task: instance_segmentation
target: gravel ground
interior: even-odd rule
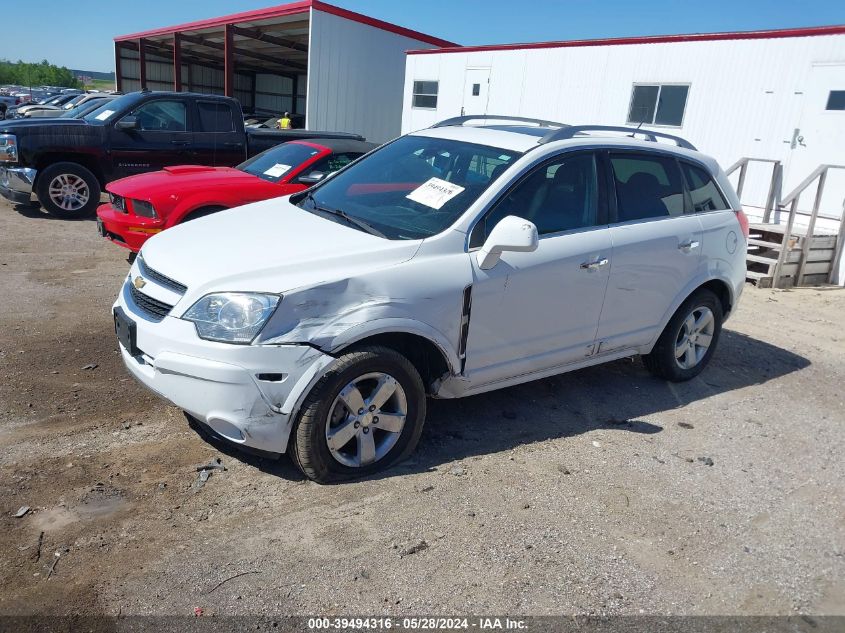
[[[651,378],[635,358],[462,400],[433,402],[418,452],[410,460],[374,479],[325,487],[303,480],[288,462],[256,459],[208,441],[188,426],[181,413],[152,396],[128,377],[117,354],[109,307],[127,270],[124,251],[97,238],[93,221],[63,221],[1,201],[0,212],[0,614],[192,614],[196,606],[208,614],[674,614],[845,614],[845,409],[842,385],[845,374],[844,293],[841,289],[761,290],[749,286],[710,366],[698,379],[676,386]],[[219,456],[226,467],[199,487],[195,467]]]

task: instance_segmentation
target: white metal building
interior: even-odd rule
[[[827,163],[845,165],[845,25],[787,30],[668,36],[450,48],[408,51],[402,129],[406,132],[426,127],[437,121],[462,114],[499,114],[540,118],[572,124],[637,125],[680,135],[728,167],[744,156],[782,161],[785,192],[789,192],[820,165]],[[742,197],[745,204],[763,206],[770,182],[771,164],[750,165]],[[845,169],[829,173],[821,207],[823,215],[839,218],[845,193]],[[802,207],[813,206],[813,196],[811,192],[799,199]]]
[[[224,94],[238,98],[245,110],[272,115],[290,110],[307,128],[360,133],[375,142],[385,141],[400,134],[406,50],[454,45],[446,41],[316,0],[301,0],[290,4],[115,37],[116,87],[126,92],[141,89],[187,91]]]

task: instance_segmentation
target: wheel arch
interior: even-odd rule
[[[70,163],[79,165],[89,170],[95,177],[100,185],[101,191],[105,191],[105,187],[107,183],[101,168],[95,158],[81,154],[47,153],[39,156],[35,162],[37,172],[34,186],[37,186],[41,175],[45,169],[59,163]]]
[[[642,353],[650,352],[670,320],[680,307],[685,302],[696,292],[702,289],[706,289],[712,292],[719,298],[723,312],[723,322],[729,316],[735,304],[735,299],[733,287],[727,278],[716,276],[712,276],[705,278],[699,278],[690,283],[665,313],[650,343],[643,349]]]
[[[417,370],[422,378],[427,390],[431,390],[433,384],[445,374],[454,374],[460,365],[459,360],[449,344],[446,337],[421,323],[401,323],[377,322],[368,326],[367,331],[351,332],[339,339],[335,340],[329,353],[336,356],[356,348],[377,345],[393,349],[407,358]]]

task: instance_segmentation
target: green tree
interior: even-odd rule
[[[40,63],[27,63],[20,60],[16,62],[0,59],[0,84],[13,84],[25,86],[36,86],[45,85],[75,88],[81,87],[79,82],[68,68],[56,66],[43,59]]]

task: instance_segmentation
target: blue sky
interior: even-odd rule
[[[845,2],[840,0],[613,0],[427,0],[328,0],[333,4],[463,44],[480,44],[643,35],[781,28],[845,23]],[[113,71],[112,38],[117,35],[280,4],[279,0],[123,0],[106,4],[100,0],[30,0],[4,3],[0,11],[5,28],[0,39],[0,58],[40,61],[45,58],[54,63],[72,68],[100,71]]]

